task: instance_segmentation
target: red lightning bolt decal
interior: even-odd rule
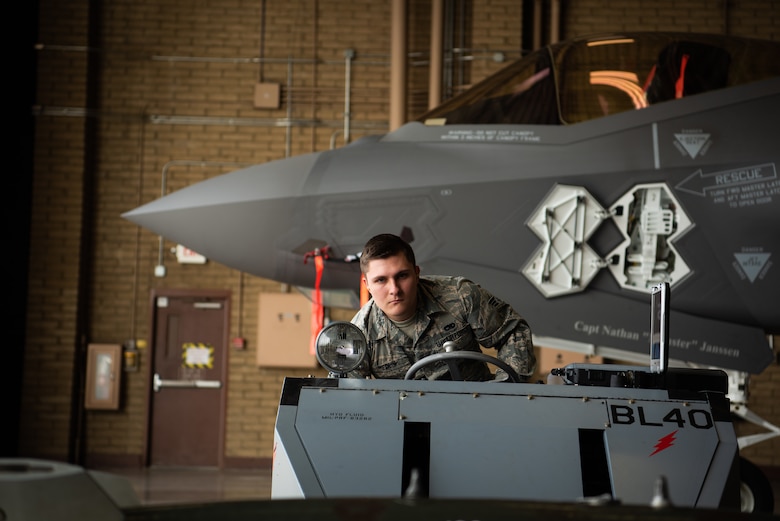
[[[648,456],[652,456],[659,452],[660,452],[672,446],[675,440],[675,435],[678,431],[676,430],[671,433],[659,439],[655,446],[654,446],[656,450]]]

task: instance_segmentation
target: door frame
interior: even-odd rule
[[[146,380],[146,395],[145,399],[146,411],[144,422],[144,438],[142,450],[142,461],[144,467],[149,467],[151,455],[150,451],[152,412],[154,363],[157,346],[155,342],[157,326],[156,317],[156,303],[158,297],[166,297],[177,298],[186,297],[224,299],[225,304],[223,312],[225,326],[223,333],[222,374],[220,375],[222,380],[219,418],[218,451],[217,466],[224,469],[225,459],[226,426],[227,416],[228,376],[230,325],[230,315],[231,291],[222,289],[188,289],[166,288],[153,288],[150,292],[148,344],[145,382]]]

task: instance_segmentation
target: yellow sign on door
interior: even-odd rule
[[[183,366],[189,368],[197,368],[208,369],[213,368],[214,358],[214,349],[211,345],[203,343],[185,343],[183,346],[182,358]]]

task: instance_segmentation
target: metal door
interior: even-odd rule
[[[225,387],[227,362],[228,296],[223,292],[217,294],[155,295],[155,326],[152,380],[149,450],[149,462],[153,465],[222,466],[225,413]]]

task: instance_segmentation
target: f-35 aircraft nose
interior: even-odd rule
[[[296,208],[294,200],[305,194],[305,184],[320,153],[297,156],[286,160],[266,163],[215,177],[170,194],[125,213],[123,217],[167,239],[183,245],[205,256],[237,269],[263,277],[279,279],[279,238],[286,233]]]

